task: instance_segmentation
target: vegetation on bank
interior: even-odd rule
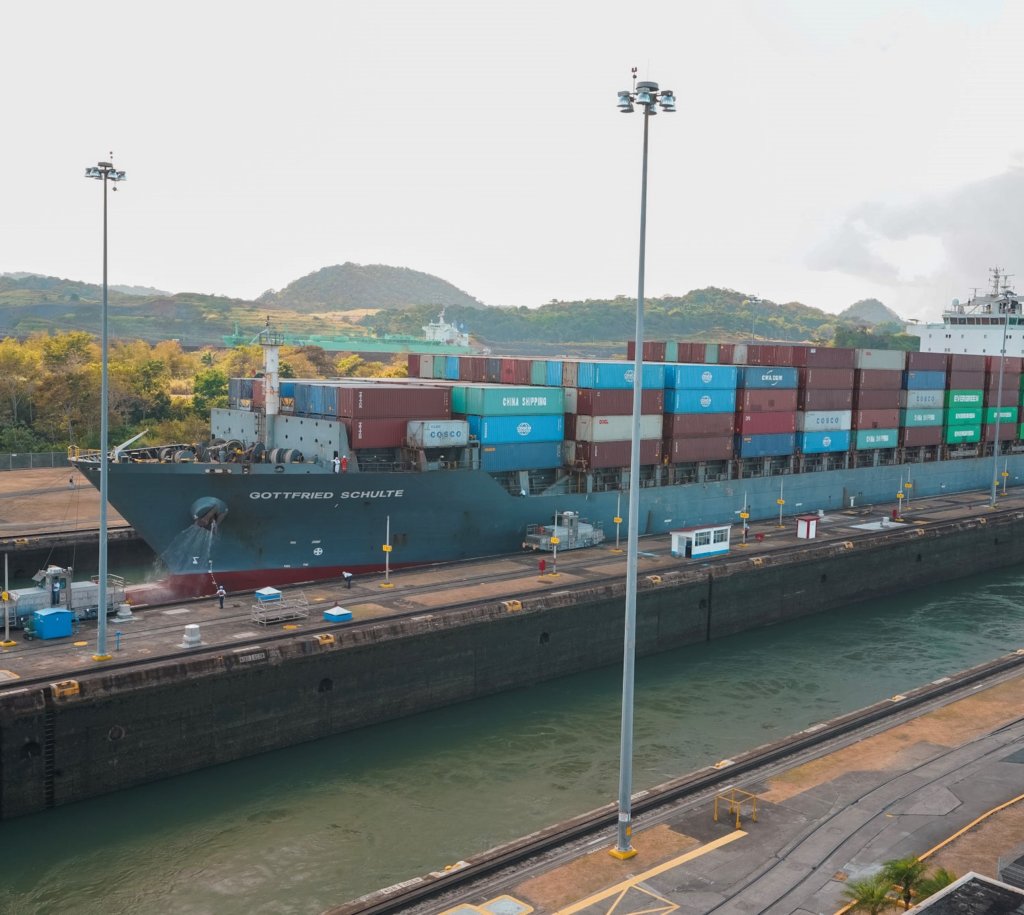
[[[144,441],[199,441],[209,436],[209,409],[227,405],[228,378],[253,376],[262,369],[262,349],[257,345],[230,350],[206,349],[187,353],[176,340],[151,344],[141,341],[114,341],[109,348],[108,382],[109,396],[109,440],[112,445],[148,428],[151,434]],[[72,444],[84,447],[98,447],[101,386],[100,345],[91,334],[81,331],[52,334],[36,334],[23,341],[8,337],[0,341],[0,452],[17,452],[61,450]],[[283,347],[281,357],[282,377],[321,378],[345,375],[398,377],[406,374],[404,356],[389,363],[369,362],[351,354],[328,353],[317,347]]]

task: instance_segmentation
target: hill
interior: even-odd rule
[[[872,325],[887,324],[896,324],[901,325],[905,323],[900,316],[877,299],[865,299],[857,302],[850,306],[838,315],[837,319],[847,323]]]
[[[484,308],[478,300],[438,277],[410,269],[380,265],[363,265],[347,262],[343,264],[327,267],[294,281],[280,291],[268,290],[257,299],[257,304],[264,307],[292,309],[299,312],[322,311],[343,311],[371,308],[393,309],[427,304],[436,310],[439,306],[457,305],[469,308]]]

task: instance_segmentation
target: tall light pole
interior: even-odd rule
[[[643,138],[638,287],[636,317],[630,467],[627,536],[627,572],[624,635],[623,684],[621,720],[620,765],[617,835],[616,847],[610,852],[614,857],[625,859],[637,854],[631,843],[632,744],[633,736],[633,696],[635,657],[640,455],[640,427],[644,331],[643,327],[649,120],[656,114],[659,106],[666,113],[675,112],[675,96],[671,90],[659,90],[658,83],[646,81],[636,82],[636,68],[632,68],[634,88],[618,92],[618,108],[623,113],[633,113],[635,104],[643,109]]]
[[[95,661],[111,660],[107,650],[108,554],[108,532],[107,509],[109,452],[108,443],[108,321],[107,195],[107,182],[118,182],[126,179],[125,171],[116,170],[111,162],[99,162],[97,166],[87,167],[85,177],[101,180],[103,184],[103,264],[101,330],[101,393],[100,416],[100,510],[97,637],[96,653],[92,656]]]
[[[1000,449],[999,435],[1002,406],[1003,387],[1007,332],[1011,307],[1012,306],[1008,296],[1005,307],[1000,355],[997,395],[997,405],[995,411],[995,421],[993,451],[993,463],[990,508],[994,509],[996,505],[998,480],[998,460]]]

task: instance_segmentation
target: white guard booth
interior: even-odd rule
[[[816,539],[817,524],[820,518],[816,515],[797,516],[797,539]]]
[[[670,531],[671,541],[671,553],[673,557],[701,558],[728,553],[730,549],[731,524],[700,526]]]

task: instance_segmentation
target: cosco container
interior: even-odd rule
[[[735,444],[735,436],[730,434],[726,436],[714,436],[690,438],[676,438],[665,440],[662,445],[662,454],[671,463],[684,463],[727,460],[733,457]]]
[[[663,438],[668,439],[687,437],[732,437],[734,430],[734,415],[731,411],[720,413],[704,413],[700,414],[688,413],[666,413],[663,418]]]
[[[950,425],[945,428],[944,439],[945,443],[950,445],[975,443],[981,441],[981,425]]]
[[[802,411],[797,413],[797,429],[802,432],[827,430],[850,431],[852,422],[852,410],[835,410],[833,411]]]
[[[460,420],[438,420],[430,421],[415,420],[407,422],[406,440],[409,447],[416,448],[458,447],[467,446],[469,439],[469,430],[467,422]]]
[[[624,440],[632,438],[632,415],[610,415],[602,416],[576,415],[574,438],[579,441],[600,442],[608,442]],[[662,415],[647,415],[639,417],[639,437],[643,439],[662,438]]]
[[[738,367],[727,365],[685,364],[665,364],[664,386],[671,389],[707,390],[728,390],[737,388]]]
[[[974,408],[970,407],[953,407],[945,411],[945,421],[946,425],[980,425],[982,421],[982,417],[983,411],[981,407]]]
[[[805,454],[844,452],[850,449],[851,433],[848,429],[835,431],[822,431],[802,432],[797,434],[797,450]]]
[[[666,390],[665,413],[709,413],[734,412],[736,404],[736,389],[714,389],[700,390],[670,389]]]
[[[578,388],[566,388],[565,393],[564,412],[588,415],[619,415],[632,414],[633,398],[633,391],[628,389],[610,390]],[[641,414],[659,414],[664,413],[665,389],[649,389],[641,391]]]
[[[799,374],[797,369],[789,366],[773,367],[765,366],[761,367],[751,366],[739,367],[737,386],[746,389],[771,388],[792,389],[798,386]]]
[[[911,370],[904,373],[903,388],[909,390],[927,390],[944,389],[946,380],[944,371],[931,371]]]
[[[985,424],[993,424],[998,420],[1002,424],[1008,424],[1013,425],[1017,423],[1019,411],[1016,407],[996,407],[987,407],[984,411],[984,418],[983,420]]]
[[[920,391],[911,391],[901,392],[900,407],[907,409],[944,408],[946,392],[942,390]]]
[[[583,388],[612,389],[633,388],[634,364],[627,362],[601,362],[583,361],[578,364],[575,382],[572,386]],[[665,388],[665,365],[660,363],[643,363],[641,388]]]
[[[791,433],[796,431],[796,411],[774,413],[770,412],[750,413],[736,413],[736,427],[735,431],[741,435]]]
[[[795,411],[798,407],[798,391],[794,389],[748,389],[738,388],[737,393],[737,411],[748,413],[761,412],[780,412]]]
[[[940,408],[922,408],[918,409],[908,409],[900,411],[900,427],[917,427],[940,426],[944,425],[944,410]]]
[[[902,350],[890,350],[856,349],[855,354],[855,368],[866,370],[894,370],[902,373],[906,366],[906,352]]]
[[[979,408],[983,406],[983,391],[979,389],[971,390],[958,389],[945,392],[945,405],[947,408],[960,407],[975,407]]]
[[[470,433],[484,444],[503,444],[530,441],[552,441],[561,440],[564,436],[564,415],[553,415],[487,416],[469,415],[465,417],[469,425]]]
[[[858,450],[863,450],[883,448],[896,448],[899,442],[899,431],[896,427],[891,429],[865,429],[856,431],[854,447]]]
[[[454,386],[452,390],[452,412],[460,414],[472,414],[494,416],[552,415],[565,413],[565,397],[563,388],[482,384],[478,385]]]
[[[531,442],[522,443],[481,445],[479,452],[481,469],[490,472],[549,469],[561,466],[563,459],[563,443],[559,441]]]
[[[789,455],[794,453],[796,444],[796,433],[781,434],[737,436],[734,448],[736,456],[743,458],[751,458]]]
[[[593,468],[629,467],[631,458],[631,441],[604,443],[580,442],[565,442],[565,465],[584,469]],[[662,441],[658,439],[640,441],[640,465],[653,465],[661,462]]]

